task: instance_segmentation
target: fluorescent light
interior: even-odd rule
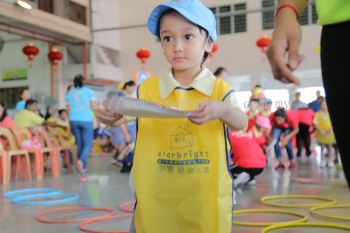
[[[32,9],[32,6],[28,3],[22,0],[17,0],[16,3],[23,8],[28,9],[28,10]]]

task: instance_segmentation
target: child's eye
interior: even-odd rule
[[[162,40],[165,42],[171,42],[171,37],[169,36],[164,36]]]
[[[185,35],[186,40],[191,40],[193,37],[194,36],[190,34],[186,34],[188,35]]]

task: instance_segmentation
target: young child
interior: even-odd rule
[[[138,98],[166,106],[176,107],[185,111],[197,110],[191,117],[179,119],[138,118],[138,130],[134,156],[133,170],[135,186],[135,194],[137,202],[134,214],[136,233],[177,233],[181,232],[202,233],[228,233],[232,232],[233,208],[233,182],[228,165],[228,147],[226,125],[232,129],[241,130],[247,125],[247,119],[244,113],[239,110],[231,87],[222,79],[218,79],[206,68],[202,66],[212,47],[213,43],[217,39],[215,18],[212,12],[198,0],[171,0],[164,4],[158,5],[152,12],[148,22],[148,28],[154,36],[158,37],[166,59],[172,67],[168,74],[160,78],[152,78],[147,80],[140,85],[138,91]],[[100,119],[107,123],[111,124],[122,116],[109,112],[100,105],[94,107]],[[129,232],[135,232],[134,228]]]
[[[332,154],[332,145],[335,144],[335,139],[329,114],[326,101],[323,99],[320,104],[320,111],[315,114],[314,122],[313,123],[315,127],[316,131],[318,145],[319,143],[321,147],[321,167],[325,167],[327,164],[327,162],[325,158],[324,151],[325,147],[327,147],[328,153],[328,166],[330,167],[334,167],[334,162]]]

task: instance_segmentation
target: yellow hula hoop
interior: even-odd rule
[[[325,209],[337,209],[350,208],[350,207],[349,203],[348,205],[344,205],[326,206],[318,206],[311,208],[310,212],[312,215],[324,218],[326,218],[330,219],[344,221],[342,220],[349,221],[350,221],[350,215],[349,217],[345,216],[333,215],[329,214],[319,213],[318,210]]]
[[[296,220],[291,221],[281,222],[247,222],[237,221],[233,221],[233,224],[237,225],[246,226],[255,226],[253,227],[267,226],[279,224],[283,223],[284,224],[289,224],[305,222],[308,220],[308,217],[300,213],[292,211],[273,209],[250,209],[246,210],[240,210],[234,211],[234,216],[241,215],[241,214],[258,213],[276,213],[287,214],[299,217],[301,218]]]
[[[275,230],[287,228],[298,227],[319,227],[337,229],[350,230],[350,226],[343,225],[330,223],[323,223],[311,222],[309,222],[307,223],[286,224],[280,224],[267,227],[262,230],[262,233],[267,233],[271,232]]]
[[[260,200],[262,204],[269,206],[279,207],[294,208],[308,207],[321,206],[326,206],[335,205],[337,202],[337,200],[333,198],[329,197],[318,196],[298,195],[278,195],[274,196],[266,196],[261,198]],[[328,202],[322,203],[302,204],[285,204],[273,203],[269,201],[272,200],[277,200],[280,199],[309,199],[326,201]]]

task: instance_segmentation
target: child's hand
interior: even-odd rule
[[[92,107],[94,112],[95,112],[95,115],[99,121],[109,126],[114,126],[117,121],[122,118],[122,115],[112,112],[108,110],[100,103],[94,103]]]
[[[198,124],[203,124],[211,120],[213,120],[221,117],[223,113],[224,109],[222,102],[214,101],[208,101],[210,100],[202,102],[199,104],[199,109],[191,116],[189,118],[193,123]]]

